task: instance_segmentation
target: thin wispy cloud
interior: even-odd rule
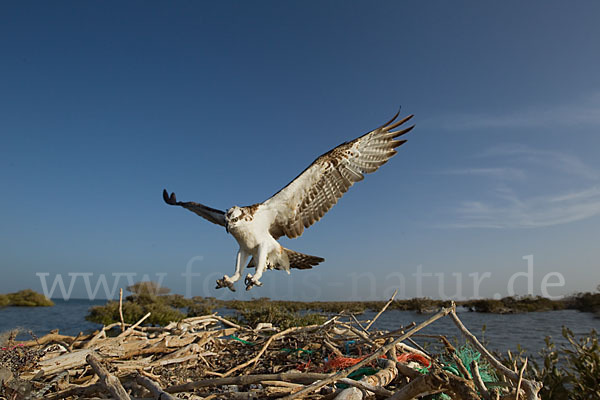
[[[520,180],[525,179],[525,173],[522,169],[507,167],[486,167],[484,168],[459,168],[442,171],[442,174],[451,175],[465,175],[487,177],[505,180]]]
[[[481,161],[503,157],[506,162],[520,167],[466,168],[450,170],[442,173],[486,178],[487,185],[476,188],[488,188],[476,194],[476,199],[463,200],[453,208],[455,220],[443,226],[455,228],[535,228],[562,224],[581,220],[600,215],[600,172],[586,164],[576,156],[556,151],[534,149],[519,145],[507,145],[489,149],[476,158]],[[566,189],[556,192],[545,193],[558,176],[566,178],[576,189]]]
[[[543,106],[530,107],[524,110],[514,110],[507,112],[498,111],[494,113],[453,115],[440,120],[440,124],[447,129],[458,130],[465,130],[499,128],[523,128],[546,127],[600,126],[600,93],[596,93],[568,104],[558,104]]]
[[[571,193],[560,195],[552,195],[523,198],[515,195],[511,198],[507,196],[494,202],[463,201],[456,210],[457,218],[456,222],[448,224],[448,227],[461,228],[535,228],[562,224],[581,220],[600,215],[600,188],[596,187],[576,193]]]
[[[561,173],[577,176],[589,179],[596,179],[600,178],[600,172],[584,163],[579,157],[559,151],[540,149],[536,149],[518,144],[506,144],[490,148],[484,152],[478,157],[482,158],[495,157],[500,157],[507,162],[514,162],[531,167],[538,167],[547,171],[557,171]]]

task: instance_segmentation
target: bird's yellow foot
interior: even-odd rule
[[[227,287],[228,288],[232,291],[235,292],[236,290],[233,282],[229,280],[227,276],[225,276],[221,279],[217,279],[216,282],[217,284],[216,289]]]

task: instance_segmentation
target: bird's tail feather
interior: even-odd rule
[[[325,260],[324,258],[309,255],[301,253],[285,248],[282,249],[285,251],[289,261],[289,267],[299,269],[311,269],[312,267],[317,265]],[[256,264],[253,256],[247,266],[247,268],[255,268]],[[277,265],[274,263],[276,265],[269,264],[268,267],[278,269],[288,269],[281,265]]]
[[[305,269],[310,269],[315,266],[324,261],[324,258],[319,257],[305,254],[301,253],[285,248],[284,249],[287,254],[289,260],[290,268]]]

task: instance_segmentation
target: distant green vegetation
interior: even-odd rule
[[[600,293],[593,293],[595,294],[589,293],[580,293],[571,297],[566,300],[569,308],[575,309],[586,312],[594,312],[600,316]]]
[[[490,299],[485,299],[461,302],[462,306],[467,307],[476,312],[493,313],[514,313],[538,311],[546,311],[559,310],[568,308],[568,304],[562,300],[553,300],[539,296],[534,297],[529,296],[525,297],[506,297],[500,300]]]
[[[170,322],[182,320],[186,315],[181,312],[178,308],[185,307],[185,302],[183,296],[177,295],[166,295],[170,291],[168,288],[162,287],[153,282],[140,282],[126,288],[133,294],[125,298],[122,309],[124,322],[131,324],[136,322],[149,312],[151,312],[151,316],[146,320],[148,324],[159,325],[165,325]],[[91,308],[89,313],[86,317],[87,320],[107,325],[116,322],[120,322],[119,307],[119,302],[115,301],[109,301],[105,306],[95,306]]]
[[[539,311],[548,311],[568,309],[574,309],[585,312],[600,312],[600,293],[581,293],[559,300],[553,300],[539,296],[507,297],[500,299],[484,299],[461,301],[456,302],[457,306],[465,307],[475,312],[492,313],[517,313]],[[216,307],[228,308],[238,310],[245,310],[260,307],[268,300],[270,305],[292,312],[307,310],[325,313],[338,313],[344,311],[356,314],[360,314],[368,310],[373,311],[378,311],[385,305],[387,301],[341,302],[309,302],[270,300],[265,298],[243,301],[238,300],[222,301],[216,300]],[[395,300],[389,305],[388,310],[414,311],[421,313],[431,313],[442,307],[448,307],[453,303],[449,300],[439,300],[427,298],[413,298],[409,299]]]
[[[539,296],[507,297],[500,299],[484,299],[461,301],[456,302],[457,306],[465,307],[475,312],[492,313],[517,313],[539,311],[548,311],[568,309],[574,309],[586,312],[600,312],[600,293],[581,293],[559,300],[553,300]],[[243,301],[238,300],[222,301],[215,300],[218,307],[228,308],[238,310],[250,309],[261,307],[267,299],[270,305],[290,311],[310,310],[326,313],[338,313],[344,311],[356,314],[360,314],[368,310],[373,311],[378,311],[385,305],[386,301],[342,302],[309,302],[270,300],[265,298],[255,300]],[[449,300],[439,300],[427,298],[415,298],[411,299],[394,300],[389,306],[388,310],[414,311],[421,313],[427,313],[434,312],[442,307],[448,307],[453,303]]]
[[[356,314],[360,314],[369,308],[367,302],[307,302],[293,301],[273,300],[266,298],[262,298],[244,301],[239,300],[219,301],[219,307],[224,307],[240,311],[248,309],[261,308],[267,303],[271,306],[276,307],[291,312],[306,310],[316,311],[326,313],[338,313],[342,311],[350,312]]]
[[[308,302],[273,300],[264,298],[245,301],[237,300],[219,300],[213,297],[196,297],[189,299],[177,294],[169,294],[170,290],[151,282],[140,282],[127,288],[132,294],[125,299],[123,306],[124,322],[133,324],[149,312],[153,313],[147,321],[149,324],[162,325],[188,317],[210,314],[217,308],[226,308],[237,312],[232,318],[242,324],[254,325],[259,322],[270,322],[282,328],[294,325],[305,325],[324,320],[324,314],[345,312],[360,314],[368,310],[379,311],[387,301],[343,302]],[[559,300],[553,300],[539,296],[507,297],[500,299],[482,299],[456,302],[457,306],[463,306],[475,312],[490,313],[515,313],[572,309],[600,314],[600,292],[598,293],[581,293]],[[414,298],[394,301],[389,305],[389,310],[415,311],[419,313],[427,313],[434,312],[441,307],[450,307],[451,301],[426,298]],[[103,324],[108,324],[120,321],[118,302],[110,301],[106,305],[92,307],[86,319]],[[0,305],[4,301],[0,296]]]
[[[323,314],[317,313],[303,313],[298,309],[286,307],[264,299],[260,299],[249,302],[239,302],[242,303],[252,303],[251,307],[244,307],[240,304],[236,304],[236,315],[231,319],[237,322],[254,327],[260,323],[270,323],[282,329],[286,329],[293,326],[304,326],[323,323],[327,320]]]
[[[29,307],[48,306],[52,306],[55,304],[53,302],[42,294],[36,292],[30,289],[26,289],[15,293],[4,294],[0,294],[0,307],[11,306]]]

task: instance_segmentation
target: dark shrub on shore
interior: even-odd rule
[[[143,281],[127,287],[126,290],[136,295],[151,295],[155,296],[167,294],[170,292],[170,289],[162,286],[155,282],[149,281]]]
[[[153,282],[140,282],[126,288],[134,294],[127,297],[122,306],[123,316],[124,323],[132,324],[136,322],[149,312],[151,313],[150,317],[145,321],[150,324],[164,326],[171,322],[183,319],[185,315],[177,309],[187,306],[187,301],[182,295],[167,295],[170,291],[168,288],[162,287]],[[119,302],[114,301],[110,301],[103,306],[92,306],[86,319],[90,321],[107,325],[120,321],[119,308]]]
[[[308,311],[308,310],[326,313],[338,313],[344,311],[356,314],[361,314],[368,308],[366,302],[321,302],[319,301],[311,302],[273,300],[266,298],[260,298],[246,301],[236,300],[224,301],[220,306],[238,310],[245,310],[257,308],[259,309],[263,308],[268,304],[290,312],[297,312],[303,310]]]
[[[42,294],[36,292],[30,289],[26,289],[15,293],[0,295],[0,307],[7,306],[31,307],[46,306],[52,306],[55,304],[53,302]]]
[[[298,311],[289,311],[279,306],[266,304],[260,307],[255,307],[238,310],[235,317],[231,318],[236,322],[254,327],[260,323],[270,323],[282,329],[286,329],[295,326],[304,326],[324,323],[327,319],[324,315],[316,313],[307,313],[303,314]]]
[[[187,317],[194,317],[198,316],[207,315],[213,313],[215,309],[221,307],[218,301],[213,297],[208,297],[204,298],[199,296],[196,296],[191,299],[186,299]]]
[[[132,324],[136,322],[149,312],[153,313],[145,322],[155,325],[160,325],[162,326],[174,321],[178,321],[186,317],[182,312],[160,301],[151,302],[146,298],[143,303],[128,300],[123,302],[123,315],[125,323]],[[89,313],[86,317],[87,320],[106,325],[116,322],[120,322],[119,309],[119,303],[116,301],[110,301],[103,306],[95,306],[90,309]]]
[[[566,308],[564,302],[555,301],[541,296],[526,296],[522,297],[506,297],[501,300],[506,307],[517,311],[518,312],[545,311],[558,310]]]
[[[566,308],[566,302],[553,300],[539,296],[525,296],[523,297],[506,297],[498,300],[494,299],[484,299],[461,302],[461,305],[469,308],[473,311],[485,313],[512,313],[523,312],[562,310]]]
[[[577,309],[581,311],[588,312],[600,313],[600,293],[591,293],[579,293],[566,299],[566,301],[568,308]]]

